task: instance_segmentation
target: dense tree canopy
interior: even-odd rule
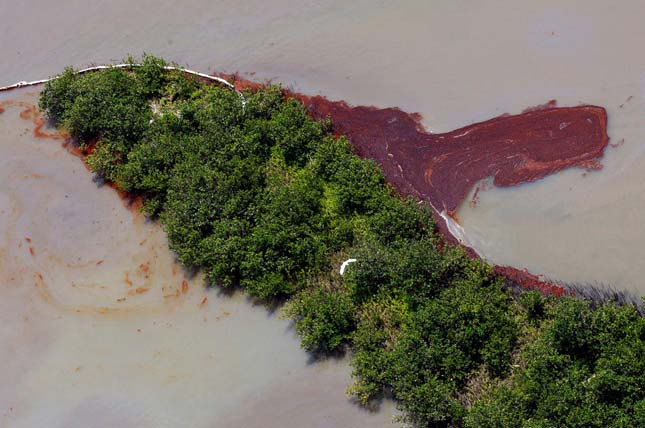
[[[533,291],[514,298],[486,264],[470,259],[461,249],[443,243],[437,235],[430,210],[412,199],[402,199],[387,185],[377,164],[354,155],[348,141],[329,134],[328,124],[312,121],[299,101],[286,100],[280,88],[272,86],[245,93],[246,107],[235,92],[199,81],[180,72],[163,70],[164,60],[145,55],[140,68],[107,70],[78,76],[71,68],[45,86],[40,102],[41,109],[93,153],[86,159],[93,171],[126,191],[143,198],[145,213],[160,220],[181,263],[206,272],[210,285],[241,288],[265,302],[287,302],[285,312],[293,318],[304,348],[317,354],[351,350],[355,381],[349,391],[363,404],[388,393],[401,403],[406,423],[420,427],[645,427],[645,322],[633,308],[605,305],[595,309],[582,300],[545,298]],[[336,271],[340,262],[349,255],[358,259],[341,278]]]

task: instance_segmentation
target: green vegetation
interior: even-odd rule
[[[68,68],[61,78],[46,84],[39,106],[93,153],[86,159],[94,172],[134,195],[145,198],[144,211],[162,223],[182,264],[205,271],[211,285],[240,288],[266,302],[286,302],[285,314],[293,318],[304,348],[319,355],[351,350],[355,381],[349,392],[365,405],[384,394],[392,394],[404,411],[404,421],[417,427],[645,427],[645,322],[633,308],[607,304],[596,309],[581,300],[544,298],[534,291],[514,298],[486,264],[470,259],[461,249],[442,243],[436,232],[430,210],[411,199],[402,199],[386,184],[377,165],[354,155],[347,140],[330,136],[327,123],[313,122],[296,100],[286,100],[278,86],[247,93],[244,110],[237,93],[201,82],[177,72],[163,70],[164,61],[147,55],[141,68],[108,70],[79,76]],[[358,259],[341,278],[337,273],[339,263],[350,255]]]

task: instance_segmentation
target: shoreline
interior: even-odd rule
[[[463,247],[471,258],[485,260],[478,252],[468,245],[467,238],[456,215],[459,206],[465,202],[470,190],[484,179],[494,177],[493,184],[500,187],[507,187],[534,181],[568,168],[581,168],[591,172],[602,169],[601,159],[610,140],[607,134],[607,112],[602,106],[582,105],[574,107],[557,107],[556,99],[525,109],[517,115],[504,114],[451,131],[434,134],[424,128],[419,114],[405,112],[396,107],[382,108],[371,106],[353,106],[343,101],[333,101],[319,95],[310,96],[285,88],[285,97],[300,100],[313,117],[319,120],[331,119],[334,134],[346,136],[355,148],[359,156],[376,161],[382,169],[388,182],[393,185],[402,196],[413,196],[431,207],[440,234],[445,241]],[[415,155],[422,149],[424,144],[441,143],[448,146],[455,139],[471,134],[479,127],[488,127],[529,118],[528,123],[540,124],[540,117],[546,117],[553,133],[567,130],[559,140],[560,147],[568,150],[568,159],[552,158],[550,162],[533,162],[528,158],[529,168],[519,168],[521,174],[513,175],[514,169],[506,170],[499,180],[495,172],[462,183],[456,198],[444,189],[437,192],[423,192],[423,181],[419,180],[415,183],[406,180],[404,170],[394,153],[390,153],[387,139],[408,145]],[[610,286],[570,283],[549,279],[524,269],[508,266],[491,264],[494,272],[506,279],[507,287],[513,290],[522,289],[535,290],[544,295],[581,297],[595,304],[611,301],[634,306],[641,314],[645,315],[641,299],[628,291],[618,290]],[[254,90],[266,85],[246,79],[235,74],[219,74],[222,78],[230,79],[239,91]],[[597,126],[592,138],[571,128],[571,117],[577,118],[578,124],[585,123],[593,124],[593,119],[587,115],[594,116]],[[535,152],[538,156],[549,155],[548,151],[540,148]],[[440,196],[447,195],[450,204],[445,204]],[[408,157],[413,163],[419,160]],[[431,174],[423,173],[423,179]]]

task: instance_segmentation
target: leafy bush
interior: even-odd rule
[[[535,341],[527,343],[521,355],[522,367],[510,383],[492,391],[486,399],[477,403],[466,420],[467,427],[521,427],[532,426],[601,427],[633,427],[642,426],[645,394],[645,320],[631,307],[616,307],[609,303],[593,311],[586,302],[565,298],[552,303],[548,318],[542,321],[540,335]]]
[[[302,346],[309,351],[324,352],[335,351],[348,340],[355,326],[355,313],[356,309],[350,297],[345,293],[338,291],[330,291],[320,288],[316,288],[299,292],[290,302],[287,307],[286,313],[296,320],[296,329],[302,340]]]

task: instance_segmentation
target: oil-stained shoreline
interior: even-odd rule
[[[403,195],[410,195],[425,201],[432,207],[440,232],[449,242],[462,244],[472,257],[481,257],[467,242],[455,213],[474,186],[482,180],[493,176],[493,184],[499,187],[508,187],[537,180],[566,168],[577,167],[595,171],[602,168],[600,161],[609,142],[607,131],[607,112],[603,107],[586,105],[558,108],[555,99],[538,106],[526,108],[521,114],[513,115],[506,114],[445,133],[435,135],[424,130],[419,114],[405,112],[397,108],[379,108],[368,106],[351,106],[343,101],[332,101],[322,96],[309,96],[288,89],[284,95],[302,101],[312,116],[319,120],[330,119],[335,134],[348,136],[359,156],[375,160],[382,168],[386,178]],[[545,294],[583,296],[597,302],[612,300],[641,306],[641,301],[627,292],[608,287],[584,286],[543,279],[534,273],[510,266],[494,265],[494,271],[508,279],[508,284],[537,290]],[[255,89],[263,85],[236,75],[225,74],[209,76],[187,69],[187,75],[194,75],[208,83],[222,83],[240,92],[246,89]],[[38,118],[35,108],[24,105],[25,109],[20,115],[34,116],[37,137],[44,124],[44,119]],[[41,84],[52,79],[43,79],[33,82],[21,82],[1,88],[4,91]],[[100,71],[107,66],[95,66],[81,70],[82,73]],[[3,106],[12,106],[13,101],[5,101]],[[231,86],[225,78],[235,82]],[[118,64],[123,68],[129,64]],[[88,154],[75,151],[80,155]]]
[[[500,116],[441,134],[433,134],[423,129],[420,115],[405,112],[397,108],[379,108],[368,106],[352,106],[343,101],[333,101],[321,96],[310,96],[288,90],[285,95],[302,101],[312,116],[318,120],[330,119],[334,133],[346,136],[353,144],[358,155],[376,161],[384,171],[386,179],[403,195],[411,195],[429,204],[433,209],[435,219],[442,236],[450,242],[464,245],[470,255],[476,258],[481,256],[468,243],[456,215],[457,210],[469,193],[481,180],[492,177],[496,186],[507,187],[537,180],[567,168],[577,167],[591,171],[602,169],[600,161],[609,142],[607,131],[607,112],[603,107],[587,105],[557,108],[555,99],[539,106],[526,108],[521,114]],[[630,293],[610,287],[566,283],[541,277],[524,269],[494,265],[495,272],[505,277],[509,286],[538,290],[544,294],[581,296],[595,302],[616,301],[642,307],[641,301]],[[221,76],[234,80],[237,90],[258,88],[258,83],[232,75]]]

